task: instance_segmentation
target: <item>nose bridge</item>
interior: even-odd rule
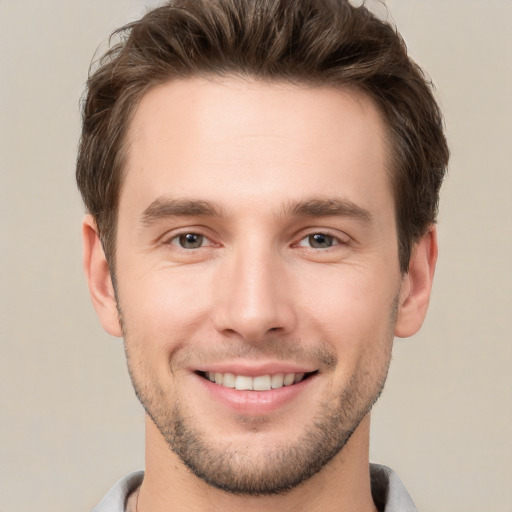
[[[258,341],[270,331],[290,332],[295,325],[293,306],[285,286],[285,272],[283,259],[268,240],[262,240],[255,237],[232,249],[222,265],[221,279],[218,285],[214,316],[217,330],[235,332],[248,341]]]

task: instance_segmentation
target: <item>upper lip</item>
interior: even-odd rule
[[[289,362],[277,361],[275,362],[268,362],[255,364],[254,362],[248,362],[216,363],[202,365],[194,369],[193,371],[200,372],[231,373],[237,375],[241,375],[253,377],[257,376],[266,375],[300,373],[310,373],[319,369],[310,365],[306,365]]]

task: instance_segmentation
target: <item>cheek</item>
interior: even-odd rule
[[[143,340],[145,352],[155,352],[161,356],[162,352],[170,353],[180,345],[197,336],[197,330],[204,327],[205,322],[208,317],[209,291],[207,286],[208,276],[201,272],[183,272],[183,269],[171,269],[150,270],[139,277],[134,276],[130,279],[125,279],[123,286],[119,290],[120,302],[126,331],[132,341],[138,342]]]
[[[389,345],[393,338],[395,302],[399,290],[398,279],[394,280],[358,269],[337,269],[322,278],[317,274],[315,282],[296,294],[309,297],[302,306],[302,327],[311,332],[309,336],[320,335],[335,350],[341,364],[356,363],[359,358],[375,352],[377,358],[385,357],[380,347]]]

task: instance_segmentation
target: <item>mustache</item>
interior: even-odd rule
[[[178,367],[192,363],[196,365],[218,363],[240,359],[255,361],[263,359],[270,359],[278,361],[292,361],[296,363],[314,364],[321,370],[332,370],[336,367],[338,359],[334,351],[324,343],[314,346],[309,346],[302,343],[297,339],[271,338],[251,343],[241,340],[225,340],[215,346],[198,341],[194,342],[188,340],[182,343],[171,355],[171,366]]]

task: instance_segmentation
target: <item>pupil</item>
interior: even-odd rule
[[[315,248],[324,248],[332,246],[332,244],[333,240],[331,236],[319,233],[318,234],[314,234],[309,237],[311,246]]]
[[[184,248],[191,249],[201,247],[203,239],[202,235],[200,235],[193,233],[186,233],[188,234],[180,235],[179,239],[180,245]]]

